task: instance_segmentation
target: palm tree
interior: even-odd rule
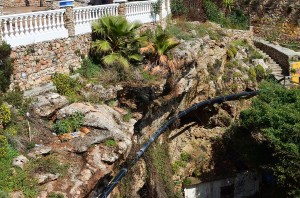
[[[116,64],[122,67],[127,72],[131,64],[137,61],[141,61],[142,57],[139,53],[139,40],[135,33],[137,29],[141,26],[139,23],[130,23],[124,18],[120,16],[107,16],[100,19],[92,25],[93,34],[94,34],[96,38],[94,42],[93,40],[92,46],[96,53],[102,57],[101,60],[105,65],[110,66]]]
[[[174,71],[175,64],[174,61],[170,60],[169,59],[167,55],[168,52],[175,47],[180,44],[180,43],[175,40],[176,39],[171,38],[170,34],[158,27],[155,32],[153,36],[146,42],[145,47],[144,47],[140,49],[141,53],[151,55],[147,58],[149,58],[150,62],[160,65],[164,66],[168,66],[171,71]]]

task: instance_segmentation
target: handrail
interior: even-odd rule
[[[246,92],[242,92],[237,94],[233,94],[225,96],[221,96],[211,99],[195,104],[187,109],[181,112],[177,115],[173,117],[153,134],[146,143],[144,143],[140,150],[137,152],[135,157],[128,165],[128,166],[123,167],[119,172],[104,189],[104,190],[99,197],[98,195],[97,198],[105,198],[109,195],[119,182],[126,174],[127,173],[129,168],[133,166],[141,157],[154,141],[173,123],[178,119],[197,109],[201,107],[218,103],[222,103],[226,101],[236,100],[241,98],[242,97],[251,97],[255,96],[259,93],[258,89],[257,91]]]
[[[102,8],[106,9],[105,8],[113,7],[117,7],[120,5],[116,4],[107,4],[103,5],[99,5],[89,6],[75,7],[74,10],[80,10],[93,9]]]

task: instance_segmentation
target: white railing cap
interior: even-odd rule
[[[116,4],[105,4],[103,5],[88,6],[80,7],[76,7],[75,6],[74,11],[82,10],[95,9],[102,8],[100,9],[104,9],[108,8],[106,9],[118,7],[118,5]]]
[[[123,3],[127,2],[127,0],[114,0],[113,3]]]
[[[49,14],[52,14],[63,13],[67,10],[63,9],[55,9],[57,10],[41,11],[36,12],[22,13],[18,14],[4,15],[0,16],[0,20],[2,19],[17,18],[21,17],[34,16]]]

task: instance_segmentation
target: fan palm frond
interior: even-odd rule
[[[108,41],[104,40],[98,40],[94,42],[93,41],[92,48],[93,48],[97,50],[99,52],[107,52],[111,50],[112,50],[111,44]]]

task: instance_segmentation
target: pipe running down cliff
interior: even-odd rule
[[[208,105],[219,104],[228,101],[236,100],[242,98],[242,97],[247,98],[249,98],[255,96],[260,92],[258,91],[253,91],[249,92],[243,92],[235,94],[233,94],[225,96],[221,96],[198,103],[181,112],[177,115],[173,117],[166,123],[155,132],[150,138],[141,148],[136,154],[135,158],[125,167],[122,168],[119,172],[104,189],[101,195],[97,196],[97,198],[106,198],[112,191],[117,185],[122,178],[126,175],[129,169],[130,168],[137,162],[150,146],[159,136],[165,132],[168,127],[178,119],[199,108],[199,107],[203,107]]]

